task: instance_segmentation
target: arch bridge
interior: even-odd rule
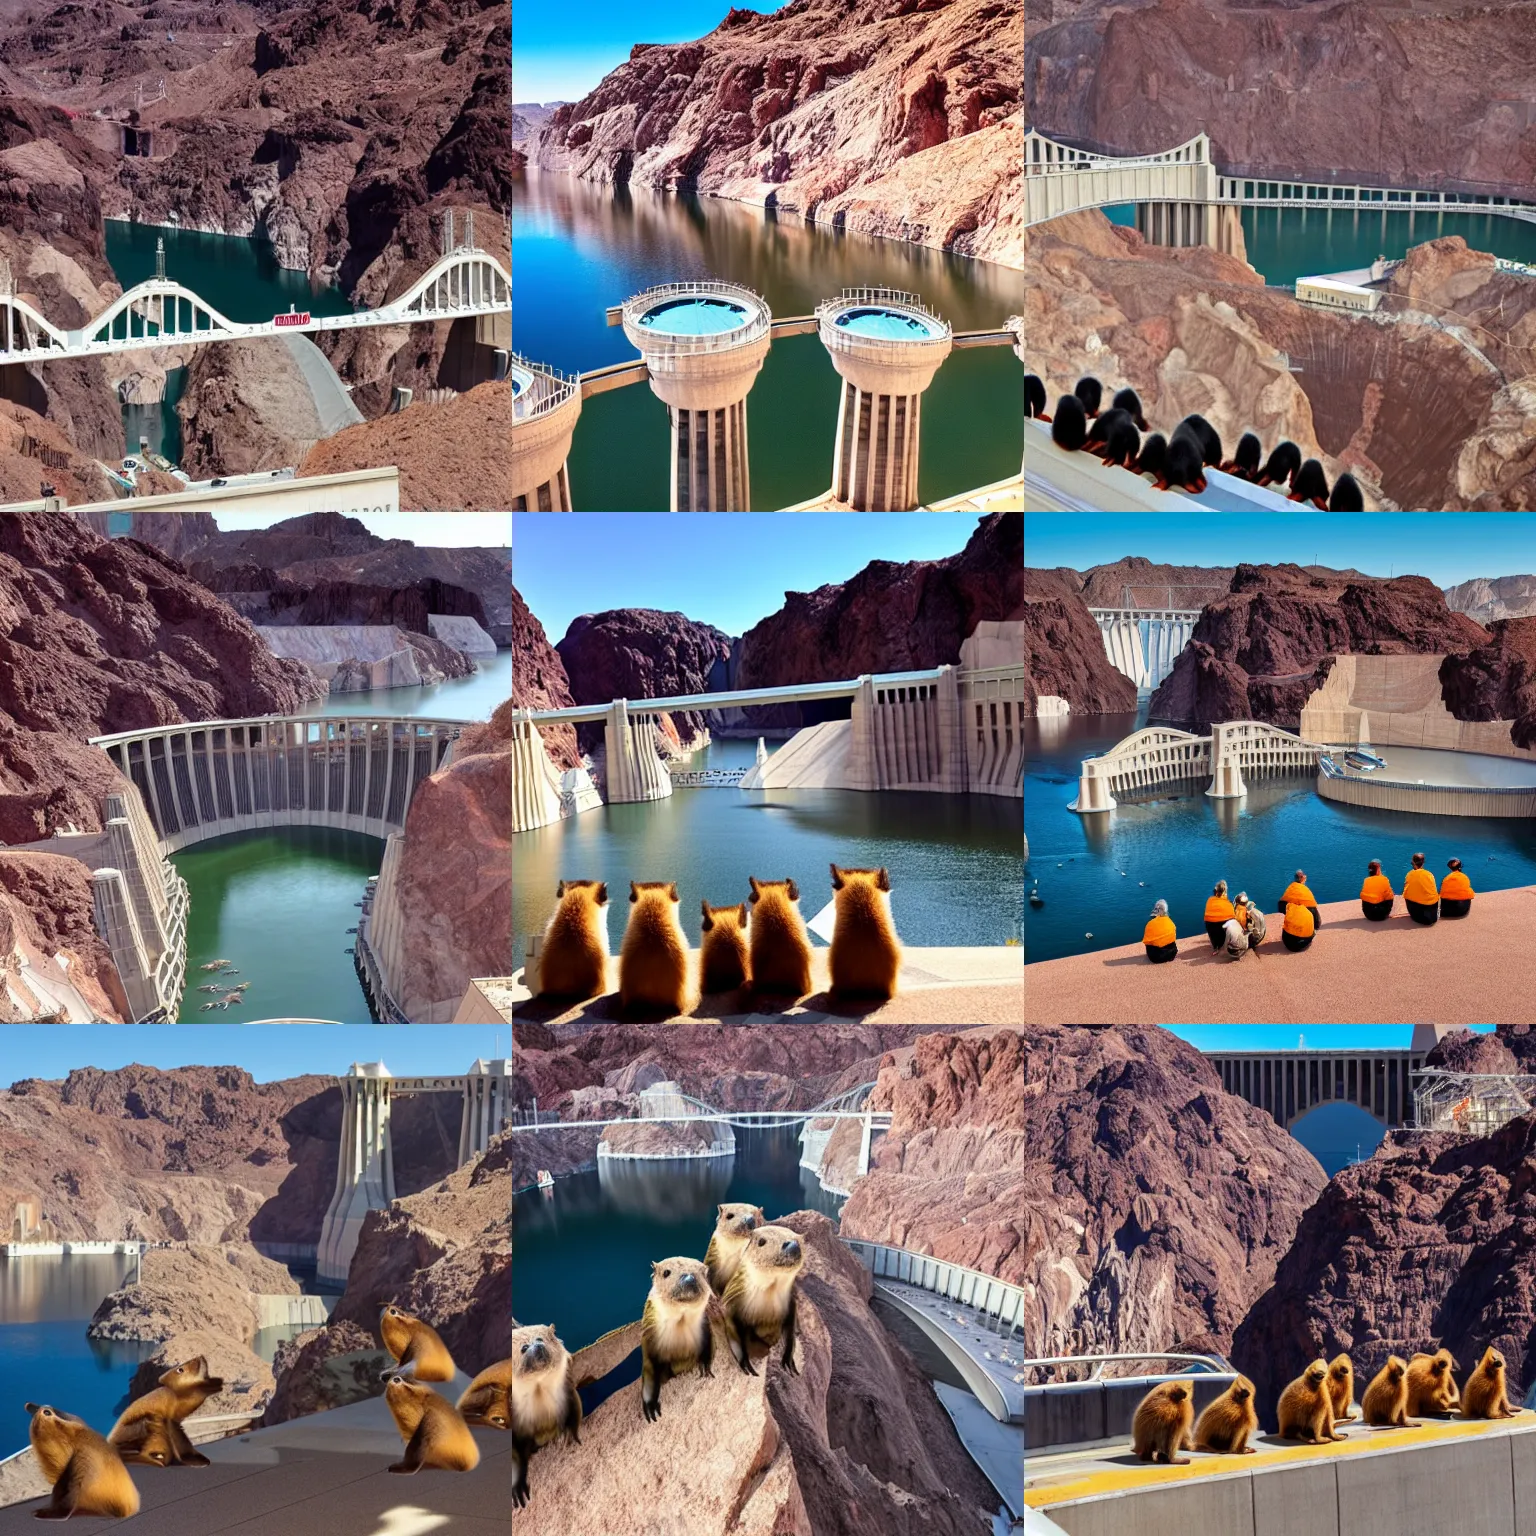
[[[476,316],[498,316],[511,310],[511,276],[494,255],[466,245],[444,255],[399,297],[376,308],[333,317],[290,312],[259,323],[232,321],[194,291],[161,275],[132,286],[87,323],[75,328],[60,327],[16,294],[8,274],[0,291],[0,364],[45,362],[125,352],[156,345],[198,345],[210,342],[461,319]]]
[[[1229,233],[1231,220],[1242,207],[1290,207],[1319,210],[1493,214],[1536,224],[1536,201],[1498,195],[1404,189],[1358,183],[1320,183],[1270,177],[1240,176],[1222,170],[1212,161],[1209,137],[1204,132],[1160,154],[1125,156],[1078,148],[1031,130],[1025,136],[1025,227],[1040,224],[1072,212],[1125,204],[1137,205],[1137,226],[1152,243],[1177,246],[1207,244],[1230,250],[1236,246]]]
[[[1211,782],[1205,793],[1212,798],[1236,798],[1246,793],[1246,774],[1286,773],[1315,768],[1324,748],[1265,722],[1243,721],[1213,724],[1210,737],[1166,727],[1149,727],[1133,733],[1103,755],[1082,760],[1078,794],[1068,808],[1084,814],[1115,809],[1115,794],[1210,776]]]
[[[346,1281],[363,1222],[370,1210],[386,1208],[396,1197],[391,1136],[391,1106],[398,1097],[426,1093],[458,1094],[462,1102],[456,1167],[461,1167],[486,1150],[508,1121],[512,1060],[480,1058],[463,1075],[394,1077],[383,1062],[355,1063],[337,1081],[342,1093],[343,1108],[335,1188],[322,1224],[317,1254],[317,1278]]]

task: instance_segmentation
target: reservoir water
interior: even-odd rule
[[[748,791],[732,788],[678,788],[663,801],[604,806],[512,838],[514,957],[522,958],[526,936],[541,931],[554,906],[557,884],[564,878],[600,879],[609,883],[608,929],[615,954],[621,943],[630,881],[677,880],[685,929],[697,945],[701,897],[716,906],[749,898],[749,875],[764,879],[794,878],[801,889],[801,911],[809,919],[831,900],[829,864],[890,869],[893,915],[901,937],[911,945],[998,945],[1018,940],[1022,918],[1020,801],[994,796],[808,789]],[[689,761],[689,769],[746,767],[754,760],[756,741],[717,741]]]
[[[994,328],[1023,307],[1022,275],[1010,269],[901,242],[843,234],[723,200],[600,187],[559,175],[535,173],[513,183],[513,346],[524,357],[573,373],[636,358],[621,328],[606,326],[605,309],[656,283],[710,277],[741,283],[764,296],[776,316],[809,315],[821,301],[851,286],[884,286],[917,293],[958,331]],[[772,510],[820,495],[830,484],[839,381],[823,346],[814,334],[776,339],[749,397],[753,508]],[[931,500],[1017,473],[1022,447],[1018,362],[1008,347],[981,347],[951,353],[923,400],[921,496]],[[569,459],[576,507],[595,510],[666,510],[670,428],[665,406],[641,382],[585,400]]]
[[[1300,277],[1368,268],[1378,255],[1400,260],[1411,247],[1445,236],[1461,235],[1471,248],[1536,266],[1536,224],[1505,216],[1430,212],[1394,212],[1316,208],[1244,208],[1241,215],[1248,262],[1272,285],[1293,285]],[[1113,223],[1135,226],[1134,206],[1126,205],[1104,210]]]
[[[489,719],[496,707],[510,699],[512,656],[511,650],[501,650],[493,657],[477,657],[477,672],[465,678],[453,678],[436,685],[335,693],[315,702],[307,712],[317,717],[338,717],[366,715],[473,721]]]
[[[675,1255],[704,1259],[720,1202],[760,1204],[770,1220],[800,1209],[815,1209],[835,1218],[843,1201],[822,1189],[813,1172],[801,1168],[798,1129],[735,1129],[737,1152],[728,1158],[602,1161],[597,1170],[558,1179],[552,1191],[528,1190],[514,1196],[513,1314],[521,1325],[552,1323],[567,1349],[579,1349],[612,1329],[639,1318],[649,1285],[651,1262]],[[638,1359],[629,1378],[638,1379]]]
[[[29,1418],[23,1406],[27,1401],[44,1402],[77,1414],[105,1435],[124,1403],[137,1364],[153,1352],[154,1345],[87,1339],[86,1326],[102,1299],[132,1274],[137,1259],[127,1255],[69,1255],[0,1259],[0,1458],[27,1446]]]
[[[1142,716],[1122,714],[1025,721],[1025,830],[1029,845],[1024,884],[1044,897],[1044,906],[1028,908],[1025,920],[1026,963],[1138,942],[1155,899],[1167,899],[1180,936],[1203,939],[1202,913],[1214,882],[1225,877],[1233,893],[1244,888],[1271,913],[1294,868],[1303,867],[1318,901],[1355,900],[1369,860],[1378,857],[1399,893],[1413,851],[1423,851],[1438,878],[1450,856],[1461,857],[1476,891],[1494,890],[1536,883],[1536,830],[1525,820],[1423,816],[1341,805],[1318,797],[1313,773],[1253,780],[1241,801],[1208,799],[1205,780],[1167,787],[1109,813],[1084,818],[1071,811],[1082,758],[1106,750],[1146,722]],[[1388,778],[1394,777],[1394,749],[1382,748]]]
[[[166,277],[185,285],[231,321],[263,322],[292,308],[318,315],[351,314],[352,303],[338,288],[313,286],[306,274],[282,269],[269,242],[120,220],[106,220],[105,229],[106,256],[116,278],[125,289],[156,275],[156,241],[164,240]],[[137,453],[140,435],[150,438],[150,448],[179,463],[182,431],[173,406],[184,388],[184,368],[169,372],[165,402],[148,406],[123,406],[126,451]]]

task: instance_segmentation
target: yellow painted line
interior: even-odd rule
[[[1189,1466],[1143,1465],[1099,1470],[1059,1484],[1026,1488],[1025,1501],[1030,1508],[1042,1508],[1117,1492],[1132,1491],[1240,1471],[1250,1471],[1281,1464],[1312,1464],[1376,1450],[1455,1441],[1517,1427],[1536,1431],[1536,1422],[1529,1413],[1521,1413],[1513,1420],[1426,1422],[1415,1429],[1365,1430],[1358,1423],[1344,1426],[1349,1440],[1318,1446],[1300,1444],[1259,1450],[1253,1456],[1193,1453]]]

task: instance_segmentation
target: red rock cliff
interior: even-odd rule
[[[1028,569],[1024,573],[1025,597],[1024,619],[1026,682],[1026,713],[1034,713],[1036,699],[1042,695],[1066,698],[1073,714],[1132,713],[1137,707],[1136,683],[1110,663],[1099,628],[1078,588],[1081,579],[1076,571]]]
[[[575,704],[568,677],[558,651],[550,644],[541,624],[530,611],[514,586],[511,590],[512,614],[512,702],[517,708],[537,711],[570,707]],[[562,770],[576,766],[580,759],[574,725],[558,724],[537,727],[551,759]]]

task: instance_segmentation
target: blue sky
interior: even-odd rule
[[[669,43],[693,40],[715,30],[730,8],[729,0],[584,0],[578,5],[566,0],[517,0],[513,8],[512,56],[513,100],[517,103],[577,100],[594,88],[604,75],[626,60],[634,43]],[[750,8],[767,14],[780,7],[769,0],[759,0]]]
[[[1303,1036],[1308,1049],[1333,1050],[1364,1048],[1404,1048],[1411,1042],[1413,1025],[1313,1025],[1302,1028],[1292,1025],[1168,1025],[1169,1030],[1202,1050],[1273,1050],[1296,1049]],[[1494,1025],[1471,1026],[1478,1032],[1492,1032]]]
[[[559,516],[528,514],[514,518],[513,582],[553,644],[562,639],[573,617],[625,606],[678,611],[737,636],[782,605],[786,590],[804,591],[849,578],[875,558],[896,561],[939,558],[960,552],[978,524],[974,514],[650,514],[618,513]]]
[[[1474,577],[1536,573],[1536,515],[1459,513],[1380,514],[1361,517],[1299,513],[1235,521],[1210,514],[1170,514],[1149,518],[1143,514],[1025,514],[1025,561],[1028,566],[1086,568],[1136,554],[1160,563],[1208,565],[1291,562],[1357,569],[1374,576],[1420,574],[1445,587]]]
[[[74,1068],[93,1067],[110,1070],[136,1063],[166,1069],[190,1065],[243,1067],[261,1082],[313,1073],[342,1075],[352,1062],[382,1060],[394,1075],[460,1074],[477,1058],[510,1055],[509,1027],[482,1026],[220,1025],[141,1026],[0,1026],[0,1090],[23,1078],[63,1079]]]

